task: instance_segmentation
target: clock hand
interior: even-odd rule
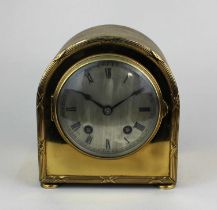
[[[116,104],[110,108],[112,108],[112,110],[127,100],[134,95],[137,95],[143,91],[145,87],[143,87],[135,91],[130,95]]]
[[[85,99],[91,101],[101,108],[104,108],[104,106],[98,102],[93,99],[91,95],[87,94],[77,90],[71,89],[73,91],[82,95],[82,97],[83,95]]]

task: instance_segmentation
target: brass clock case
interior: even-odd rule
[[[61,184],[65,183],[114,184],[152,184],[161,186],[163,188],[171,188],[176,185],[177,173],[177,161],[179,110],[179,99],[177,86],[173,77],[170,69],[162,53],[159,49],[149,38],[137,31],[126,27],[113,25],[105,25],[91,28],[80,33],[67,42],[48,67],[45,72],[39,85],[37,96],[38,147],[40,181],[42,186],[46,188],[53,188]],[[116,158],[97,158],[81,151],[70,143],[59,125],[56,109],[58,95],[61,88],[67,78],[82,65],[86,64],[95,60],[103,58],[120,60],[135,66],[147,76],[154,86],[159,98],[160,106],[160,112],[157,125],[149,140],[137,150],[132,153]]]

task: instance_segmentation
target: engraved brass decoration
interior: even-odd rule
[[[38,90],[36,105],[37,110],[38,142],[39,177],[42,187],[47,188],[56,188],[59,184],[74,183],[105,184],[148,184],[157,185],[164,189],[170,189],[175,186],[177,178],[178,135],[179,121],[179,109],[180,104],[178,90],[176,83],[169,67],[161,51],[149,38],[134,30],[123,26],[106,25],[90,28],[80,33],[67,42],[49,65],[41,79]],[[113,53],[123,55],[133,59],[142,65],[147,65],[146,67],[157,81],[162,91],[165,104],[164,109],[165,116],[157,134],[152,141],[145,145],[136,152],[125,157],[117,159],[98,159],[84,154],[75,149],[64,141],[59,134],[54,122],[52,120],[51,99],[58,82],[66,71],[74,64],[86,57],[102,53]]]

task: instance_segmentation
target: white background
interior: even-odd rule
[[[23,0],[17,1],[7,0],[0,0],[0,118],[0,209],[4,210],[65,209],[126,209],[151,209],[155,210],[196,209],[217,209],[217,126],[216,122],[217,112],[217,68],[217,0],[166,0],[162,1],[130,0],[70,0],[55,1],[49,0]],[[129,26],[143,32],[157,43],[164,53],[172,69],[179,87],[181,103],[181,112],[179,148],[178,184],[174,190],[165,191],[150,187],[81,187],[75,186],[63,187],[53,190],[46,190],[39,187],[38,175],[36,125],[36,113],[35,102],[38,83],[46,67],[57,52],[68,39],[82,30],[99,24],[117,24]]]

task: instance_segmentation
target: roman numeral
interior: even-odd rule
[[[139,112],[150,112],[151,108],[150,110],[150,107],[139,107]]]
[[[108,139],[106,139],[106,150],[109,150],[111,148],[110,145],[110,140]]]
[[[124,136],[124,140],[128,143],[130,143],[128,139],[125,137]]]
[[[71,125],[71,129],[74,131],[76,131],[81,127],[81,123],[79,122],[74,123],[76,124]]]
[[[105,68],[105,70],[106,78],[109,79],[111,78],[111,68]]]
[[[89,135],[86,139],[85,141],[87,144],[91,144],[93,137]]]
[[[141,124],[137,122],[136,122],[134,126],[136,128],[141,131],[143,131],[145,128],[146,127]]]
[[[77,111],[77,108],[75,107],[66,107],[65,110],[68,111]]]
[[[128,74],[127,74],[123,82],[123,83],[127,83],[126,82],[128,78]]]
[[[93,83],[94,82],[92,77],[90,73],[88,71],[85,75],[87,78],[89,82],[89,83]]]

